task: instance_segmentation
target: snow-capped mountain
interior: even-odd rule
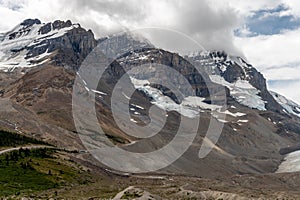
[[[70,20],[65,22],[58,20],[52,23],[41,23],[41,21],[37,19],[27,19],[8,32],[0,35],[0,70],[7,71],[12,71],[16,68],[27,68],[37,66],[50,61],[50,57],[53,57],[59,51],[64,51],[72,54],[71,49],[76,53],[81,53],[83,58],[96,44],[96,42],[91,31],[86,31],[77,24],[72,24]],[[70,55],[73,62],[80,58],[74,54]],[[77,39],[77,46],[74,44]],[[66,57],[64,62],[67,63]]]
[[[252,65],[248,63],[242,58],[237,56],[233,56],[229,55],[224,52],[216,51],[210,52],[197,52],[185,57],[196,66],[203,68],[209,76],[212,81],[218,84],[220,84],[228,88],[232,97],[239,103],[248,107],[260,110],[272,110],[277,112],[282,113],[281,106],[277,103],[269,92],[266,85],[266,81],[262,74],[255,69]]]
[[[0,120],[8,120],[23,127],[23,132],[34,132],[47,135],[55,144],[71,146],[75,144],[82,145],[75,139],[78,135],[73,123],[72,106],[72,89],[77,75],[82,78],[79,84],[79,94],[83,94],[87,97],[87,101],[95,102],[100,124],[114,142],[120,145],[126,144],[129,149],[132,143],[136,151],[154,150],[160,148],[163,142],[168,143],[174,136],[174,131],[180,122],[179,115],[185,118],[184,130],[189,130],[191,122],[197,118],[201,118],[198,137],[184,157],[172,166],[169,172],[175,169],[176,173],[184,173],[188,171],[197,176],[213,176],[217,172],[219,177],[225,174],[275,172],[283,157],[278,151],[283,148],[291,147],[300,142],[300,127],[299,118],[293,115],[289,115],[283,99],[271,95],[266,86],[266,80],[254,67],[241,58],[228,55],[224,52],[198,52],[185,57],[175,53],[156,48],[147,40],[132,34],[118,34],[96,40],[92,32],[84,29],[79,25],[60,21],[44,24],[37,20],[26,20],[13,30],[0,36],[1,40],[1,50],[0,95],[6,105],[12,105],[9,109],[1,107]],[[111,110],[111,100],[112,94],[119,79],[129,71],[126,86],[116,87],[117,93],[124,102],[130,98],[129,107],[118,110],[119,114],[130,113],[129,128],[135,125],[146,125],[149,121],[149,109],[153,106],[159,110],[158,114],[164,113],[167,119],[166,124],[160,135],[150,138],[151,142],[146,142],[129,136],[119,129],[114,120]],[[101,78],[97,88],[91,88],[90,83],[78,69],[84,59],[96,45],[99,45],[108,56],[117,57],[108,67]],[[213,144],[208,140],[203,139],[211,121],[224,125],[222,136],[217,144]],[[178,98],[168,87],[164,87],[165,79],[176,86],[178,90],[188,91],[188,87],[181,83],[186,79],[193,90],[193,94]],[[198,159],[199,148],[203,141],[208,142],[214,149],[205,161]],[[180,74],[166,74],[164,69],[153,63],[171,67]],[[219,97],[226,97],[227,101],[226,107],[217,101],[212,101],[212,96]],[[26,73],[18,74],[5,72],[26,66]],[[129,97],[123,92],[130,87],[136,90],[133,95]],[[161,115],[151,116],[155,123],[161,123]],[[82,113],[88,113],[84,106],[78,106]],[[296,113],[298,107],[296,106],[291,110]],[[195,70],[195,66],[200,69],[199,73]],[[65,135],[68,139],[62,140]],[[289,101],[288,105],[294,106]]]
[[[117,58],[135,50],[140,50],[152,48],[156,47],[148,40],[142,36],[136,33],[128,32],[122,32],[116,34],[110,35],[106,37],[98,39],[98,44],[100,48],[105,54],[106,56],[111,58],[112,57],[116,59]]]
[[[191,82],[199,86],[194,86],[196,89],[197,97],[207,97],[208,91],[201,89],[205,83],[209,79],[212,83],[221,85],[227,88],[231,97],[240,104],[250,108],[262,111],[270,110],[281,113],[284,113],[282,108],[269,92],[266,85],[266,81],[262,74],[257,71],[253,66],[240,57],[227,55],[225,52],[215,51],[204,51],[200,52],[196,52],[185,57],[185,59],[200,69],[201,76],[206,76],[208,77],[197,78],[193,76],[197,74],[189,70],[186,71],[188,80],[195,80]],[[143,50],[131,51],[118,59],[118,62],[127,70],[131,69],[131,67],[153,62],[163,64],[167,63],[167,60],[173,60],[172,56],[165,56],[168,58],[163,58],[166,52],[162,50],[145,49]],[[136,71],[134,79],[147,81],[146,80],[150,77],[146,72]],[[157,74],[158,79],[162,79],[165,78],[152,68],[150,74]],[[176,70],[187,69],[186,64],[182,61],[180,68]],[[178,82],[178,77],[168,77]]]
[[[270,91],[270,92],[276,101],[284,108],[284,112],[288,112],[286,113],[292,114],[296,116],[300,117],[300,105],[299,105],[291,100],[290,100],[285,97],[284,96],[272,91]]]
[[[155,49],[151,42],[139,35],[127,32],[112,35],[96,40],[91,30],[87,31],[78,24],[74,24],[70,21],[65,22],[58,20],[54,22],[44,23],[37,19],[27,19],[8,32],[0,34],[0,71],[12,71],[16,68],[28,68],[48,63],[52,63],[76,69],[90,51],[98,44],[101,49],[108,57],[115,57],[124,66],[140,64],[144,62],[152,62],[155,60],[153,52],[151,49]],[[240,57],[229,55],[221,51],[203,51],[201,52],[195,52],[184,57],[190,62],[204,71],[212,82],[228,88],[231,97],[241,104],[250,108],[261,110],[272,110],[280,113],[285,112],[299,116],[297,105],[292,103],[285,104],[286,100],[281,95],[271,95],[267,89],[264,77],[250,64]],[[165,51],[156,51],[155,56],[159,60],[159,56]],[[200,97],[208,91],[198,90],[198,96]]]
[[[228,88],[232,97],[237,101],[243,105],[260,110],[266,110],[265,106],[265,102],[260,95],[261,92],[260,89],[254,87],[250,82],[253,74],[249,73],[255,69],[251,65],[247,64],[242,58],[228,55],[224,52],[214,51],[216,52],[201,52],[197,54],[191,54],[188,58],[192,62],[204,68],[209,75],[210,79],[215,83],[222,85]]]
[[[69,21],[64,22],[59,20],[52,23],[42,23],[37,19],[28,19],[23,22],[7,33],[0,35],[0,70],[11,71],[17,67],[33,67],[48,62],[62,63],[71,65],[78,64],[83,57],[89,53],[96,44],[92,32],[83,30],[79,24],[73,24]],[[272,100],[266,89],[264,78],[256,69],[242,59],[243,58],[228,55],[224,52],[197,52],[187,56],[187,59],[196,65],[200,65],[205,71],[213,82],[226,86],[230,90],[231,96],[243,105],[262,110],[266,110],[266,102],[273,107],[279,107]],[[154,47],[148,40],[136,34],[120,33],[99,39],[98,43],[107,56],[121,57],[119,60],[121,63],[129,58],[138,60],[143,59],[147,60],[147,55],[142,56],[137,53],[134,59],[130,53],[136,50],[150,49]],[[63,50],[68,54],[73,54],[70,61],[68,63],[66,56],[57,55],[55,59],[49,59],[57,54],[57,50],[61,51]],[[123,54],[127,54],[127,57],[122,57]]]

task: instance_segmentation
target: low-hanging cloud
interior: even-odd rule
[[[0,7],[11,10],[10,14],[19,14],[11,22],[14,27],[17,18],[21,22],[24,18],[38,18],[44,21],[52,21],[56,19],[70,19],[74,22],[79,22],[82,26],[93,30],[96,36],[99,37],[122,30],[127,26],[128,30],[146,27],[158,27],[172,29],[183,33],[193,38],[208,50],[224,50],[230,53],[240,53],[233,43],[233,30],[238,24],[238,18],[235,10],[227,6],[216,8],[206,0],[201,1],[195,0],[151,0],[147,1],[133,0],[91,0],[87,1],[77,0],[55,0],[51,1],[43,0],[21,0],[17,1],[5,0],[0,0]],[[171,51],[173,47],[172,44],[165,44],[165,37],[156,35],[155,40],[165,46]],[[0,29],[8,28],[9,24],[4,25],[0,25]],[[0,14],[1,17],[5,17],[4,14]]]
[[[283,4],[287,9],[279,14],[288,15],[298,19],[300,16],[300,1],[290,0],[254,0],[250,1],[232,0],[128,0],[90,0],[86,1],[78,0],[0,0],[0,18],[6,20],[1,20],[0,25],[0,32],[4,32],[9,30],[22,21],[27,18],[38,18],[44,22],[52,21],[57,19],[66,20],[70,19],[75,23],[80,23],[84,28],[93,30],[97,37],[102,37],[106,35],[124,30],[126,26],[129,30],[142,29],[148,27],[155,27],[154,31],[145,30],[143,34],[152,42],[157,46],[169,50],[178,51],[182,50],[187,51],[199,50],[199,46],[192,45],[186,40],[181,40],[181,35],[175,34],[178,31],[195,40],[206,49],[211,50],[224,50],[231,54],[245,55],[249,62],[253,64],[270,80],[277,83],[281,81],[293,80],[293,84],[288,85],[293,89],[288,90],[285,84],[269,84],[270,88],[280,92],[300,102],[300,96],[291,95],[294,91],[295,86],[299,86],[298,75],[300,72],[300,60],[298,54],[299,50],[299,29],[287,30],[279,30],[278,34],[273,34],[268,36],[264,36],[260,34],[254,37],[247,37],[253,34],[247,24],[247,19],[252,16],[261,9],[268,10],[276,8]],[[233,34],[234,30],[238,28],[242,33],[239,38]],[[169,34],[173,31],[163,31],[166,29],[175,30],[174,34]]]
[[[250,38],[246,37],[236,38],[235,43],[236,41],[237,46],[240,46],[246,56],[254,65],[257,68],[262,72],[269,82],[269,88],[286,96],[290,98],[299,103],[300,103],[300,94],[296,88],[299,88],[300,82],[300,60],[299,56],[300,46],[300,41],[299,37],[300,33],[300,27],[299,29],[286,31],[280,34],[251,37]]]

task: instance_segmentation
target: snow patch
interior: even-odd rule
[[[200,97],[194,96],[189,96],[185,98],[184,98],[181,104],[182,106],[193,107],[199,107],[203,109],[215,110],[220,109],[223,107],[221,106],[215,105],[204,103],[206,102],[202,102],[206,99]]]
[[[241,123],[246,123],[250,120],[239,120],[236,122]]]
[[[135,123],[139,123],[137,121],[132,118],[131,117],[130,121]]]
[[[260,110],[266,110],[265,105],[265,103],[259,95],[260,91],[252,86],[248,81],[244,80],[238,80],[234,83],[230,83],[228,82],[222,77],[218,75],[211,75],[209,76],[211,80],[211,81],[216,83],[227,87],[230,91],[231,96],[239,103],[248,107],[253,108]]]
[[[217,118],[218,121],[222,123],[228,123],[228,121],[221,119]]]
[[[108,94],[100,91],[94,90],[92,89],[91,91],[98,94],[106,96]]]
[[[233,113],[228,110],[227,110],[223,112],[220,113],[222,113],[233,116],[234,117],[241,117],[247,115],[244,113],[239,113],[241,112]]]
[[[144,108],[136,104],[130,104],[133,106],[139,109],[145,110],[144,109]]]
[[[300,105],[299,105],[296,103],[279,94],[272,91],[270,91],[270,92],[273,97],[284,109],[283,111],[287,113],[292,114],[296,116],[300,117]]]
[[[130,96],[129,98],[123,91],[122,94],[127,100],[130,100]]]
[[[142,91],[150,97],[152,98],[152,99],[151,103],[166,111],[175,111],[186,117],[193,118],[198,117],[202,109],[220,112],[220,111],[222,107],[218,105],[213,105],[205,103],[203,98],[195,96],[191,96],[185,97],[181,103],[182,104],[178,104],[175,102],[169,97],[164,95],[159,89],[151,87],[149,81],[147,80],[139,80],[132,77],[131,76],[131,80],[135,88],[141,91]],[[213,114],[214,117],[221,122],[227,122],[218,116]]]
[[[0,53],[0,60],[2,60],[5,55],[1,50]]]
[[[29,27],[24,27],[26,26],[20,25],[16,26],[13,30],[7,33],[0,35],[0,70],[5,71],[13,71],[16,67],[20,67],[24,68],[33,67],[45,62],[45,58],[51,54],[47,52],[41,55],[33,57],[29,59],[25,59],[28,53],[27,49],[32,47],[36,48],[41,47],[48,44],[42,44],[43,41],[60,37],[66,33],[70,30],[74,28],[74,26],[67,27],[60,29],[52,30],[46,34],[41,34],[39,31],[41,27],[45,25],[45,23],[41,24],[35,24]],[[16,33],[16,38],[10,38],[10,33]],[[37,63],[33,64],[29,61],[42,61]]]
[[[91,90],[86,86],[84,86],[87,91],[89,92]]]
[[[153,99],[151,103],[157,106],[163,110],[170,111],[175,111],[187,117],[194,118],[198,116],[199,116],[199,111],[196,109],[191,107],[187,107],[183,105],[178,104],[171,99],[170,97],[166,96],[159,90],[150,86],[150,82],[147,80],[139,80],[132,77],[131,76],[131,80],[135,88],[143,92]]]
[[[287,155],[284,160],[280,165],[277,171],[275,172],[278,173],[295,172],[299,172],[300,170],[300,151],[296,151]]]

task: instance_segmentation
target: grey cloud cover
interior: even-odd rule
[[[12,7],[21,5],[23,7],[14,12],[24,13],[25,17],[39,18],[43,21],[50,21],[56,19],[71,19],[72,21],[81,23],[83,26],[93,30],[98,37],[122,30],[125,27],[132,29],[147,27],[157,27],[173,29],[181,32],[193,38],[207,49],[212,50],[212,49],[225,50],[231,53],[240,53],[233,43],[233,30],[238,24],[237,14],[233,9],[227,6],[220,8],[216,8],[206,0],[150,0],[146,1],[136,0],[91,0],[87,1],[77,0],[72,1],[68,0],[56,0],[42,4],[43,0],[39,1],[33,0],[25,0],[14,3],[8,0],[1,0],[7,2],[2,5],[8,5]],[[172,46],[173,42],[165,42],[165,36],[153,35],[157,43],[161,43],[161,46],[166,47],[170,50],[177,47]],[[172,39],[170,35],[170,41],[175,40],[176,37]],[[43,8],[43,12],[39,11]]]
[[[284,11],[283,15],[289,15],[300,18],[300,1],[292,0],[254,0],[250,1],[234,0],[115,0],[29,0],[0,0],[0,18],[5,20],[1,20],[0,25],[0,32],[6,31],[12,28],[26,18],[38,18],[45,22],[52,21],[58,19],[65,20],[69,19],[76,23],[77,22],[87,29],[92,29],[97,37],[101,37],[106,35],[124,30],[126,26],[130,30],[148,27],[154,27],[164,29],[170,29],[179,31],[194,39],[208,50],[224,50],[231,54],[245,55],[252,64],[261,71],[269,80],[283,80],[277,76],[289,77],[292,73],[294,78],[299,79],[295,70],[299,71],[299,65],[291,67],[287,71],[286,67],[294,63],[300,63],[298,52],[300,51],[299,38],[300,27],[290,31],[281,31],[277,34],[266,36],[259,35],[254,37],[238,37],[232,34],[236,28],[244,27],[242,31],[246,33],[250,30],[246,25],[246,19],[258,10],[265,9],[273,9],[283,4],[290,8]],[[199,47],[192,44],[181,35],[171,31],[150,31],[146,28],[143,34],[156,45],[168,50],[179,51],[181,50],[186,51],[199,49]],[[279,89],[273,85],[269,87],[300,102],[299,94],[296,98],[288,91],[294,90],[294,87],[286,87]],[[268,67],[276,68],[276,71],[272,70],[268,70]]]

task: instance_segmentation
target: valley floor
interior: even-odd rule
[[[300,183],[300,174],[267,174],[269,175],[247,176],[238,176],[232,177],[227,180],[212,180],[193,177],[182,177],[178,176],[174,177],[165,177],[162,179],[141,178],[131,177],[120,177],[108,175],[109,179],[107,177],[90,184],[77,186],[72,188],[64,188],[56,191],[57,196],[53,196],[51,191],[47,191],[36,197],[52,197],[60,199],[134,199],[300,199],[300,191],[297,189]]]

